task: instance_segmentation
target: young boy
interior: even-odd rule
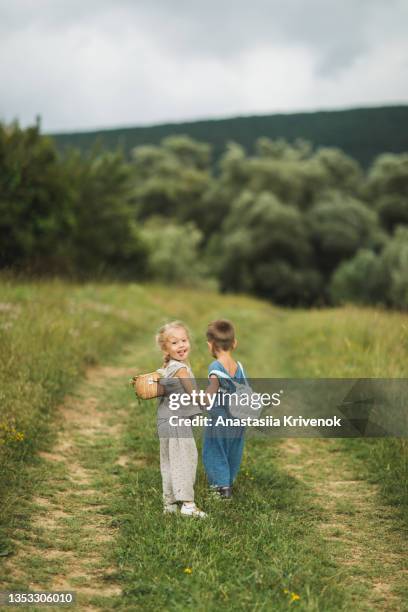
[[[215,403],[208,415],[211,419],[211,424],[206,427],[204,436],[203,453],[203,462],[211,489],[217,497],[224,499],[232,499],[232,486],[240,467],[243,452],[245,427],[241,426],[229,426],[225,424],[216,424],[218,417],[231,418],[227,401]],[[208,368],[209,378],[209,385],[206,392],[210,395],[217,394],[221,389],[232,394],[235,390],[234,382],[243,383],[245,379],[244,371],[240,363],[235,361],[231,354],[237,345],[234,327],[230,320],[220,319],[209,324],[207,330],[207,340],[209,351],[215,359]],[[216,371],[223,372],[228,378],[217,376]]]

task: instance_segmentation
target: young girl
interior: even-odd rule
[[[191,426],[181,425],[170,425],[169,419],[171,416],[190,417],[200,411],[192,406],[181,406],[177,412],[170,410],[168,400],[169,393],[190,393],[194,387],[194,376],[188,362],[188,358],[190,351],[190,342],[189,331],[182,322],[174,321],[163,326],[158,332],[156,339],[158,346],[162,350],[164,358],[163,368],[158,370],[162,377],[159,382],[165,387],[165,395],[159,399],[157,421],[160,444],[160,461],[163,489],[164,513],[173,513],[178,511],[178,501],[181,505],[180,514],[202,518],[207,515],[194,504],[194,487],[197,465],[197,450]]]
[[[232,486],[240,467],[243,452],[245,428],[225,425],[215,425],[218,417],[231,418],[226,401],[223,405],[216,403],[208,415],[212,417],[211,424],[205,429],[203,449],[203,462],[211,489],[219,497],[226,499],[232,499]],[[221,389],[232,394],[235,390],[234,381],[243,383],[246,378],[241,364],[233,359],[232,352],[237,344],[234,327],[229,320],[218,320],[209,324],[207,331],[207,341],[210,352],[216,360],[211,363],[208,369],[209,373],[209,385],[207,389],[209,395],[215,394]],[[219,377],[213,373],[214,370],[224,372],[228,378]]]

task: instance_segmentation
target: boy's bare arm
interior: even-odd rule
[[[212,374],[214,375],[210,375],[209,382],[209,383],[205,391],[204,400],[204,402],[206,406],[211,405],[210,397],[214,396],[217,392],[219,388],[219,381],[216,375]]]
[[[205,392],[207,394],[212,394],[210,395],[217,393],[218,390],[220,385],[219,386],[219,381],[218,377],[214,374],[212,374],[209,379],[209,383]]]

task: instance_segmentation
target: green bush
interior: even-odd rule
[[[121,154],[94,151],[84,157],[75,151],[68,152],[65,157],[59,156],[54,144],[50,139],[40,135],[39,125],[22,130],[17,123],[9,126],[0,125],[0,268],[12,267],[42,274],[69,274],[75,276],[92,276],[106,273],[121,277],[143,278],[146,261],[146,253],[138,232],[132,200],[133,190],[129,166]]]
[[[215,256],[219,255],[219,273],[223,290],[250,291],[268,298],[278,303],[294,305],[304,303],[313,303],[322,287],[319,273],[313,269],[313,253],[301,212],[294,207],[282,204],[275,195],[265,192],[258,195],[246,191],[234,202],[229,215],[222,226],[220,234],[210,243]]]
[[[335,304],[350,302],[362,304],[381,304],[386,303],[389,286],[389,277],[380,257],[370,250],[362,249],[357,252],[354,258],[341,264],[333,274],[330,285],[330,296]]]
[[[64,244],[65,236],[69,235],[75,223],[71,210],[74,195],[66,172],[60,162],[53,142],[48,138],[41,136],[38,125],[22,130],[17,123],[7,126],[0,124],[0,267],[23,266],[36,270],[45,266],[58,269],[64,257]]]
[[[368,176],[368,182],[367,186],[369,195],[373,199],[378,199],[383,196],[390,195],[399,195],[406,199],[408,196],[408,153],[398,155],[389,153],[378,156],[369,171]]]
[[[73,272],[78,276],[104,275],[130,279],[140,279],[145,277],[147,265],[147,249],[141,237],[132,201],[132,183],[129,165],[124,162],[123,156],[119,153],[100,153],[96,151],[84,159],[78,152],[72,151],[65,161],[66,172],[69,176],[74,196],[71,210],[73,225],[70,235],[66,237],[68,258]]]
[[[408,227],[397,227],[395,234],[392,239],[388,242],[381,255],[382,264],[390,280],[387,297],[388,304],[394,307],[404,309],[408,309]]]
[[[158,215],[170,217],[176,217],[179,222],[191,220],[198,220],[195,213],[199,214],[200,204],[210,182],[210,146],[204,143],[199,143],[186,136],[173,136],[163,140],[160,146],[144,146],[138,147],[133,151],[131,167],[134,187],[133,192],[133,201],[140,218]]]
[[[401,225],[403,224],[408,225],[408,196],[392,195],[384,195],[379,200],[377,206],[378,213],[382,224],[389,232],[393,231],[397,225]]]
[[[379,225],[377,214],[362,202],[356,199],[337,192],[330,192],[307,213],[306,220],[312,242],[315,248],[317,265],[322,272],[328,275],[345,259],[351,259],[360,248],[380,249],[386,238]]]
[[[148,274],[151,279],[168,283],[173,283],[191,285],[199,284],[208,277],[208,269],[199,251],[199,245],[203,235],[192,222],[181,225],[164,218],[156,217],[146,222],[141,234],[142,238],[148,249]]]

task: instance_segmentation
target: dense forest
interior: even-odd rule
[[[122,147],[128,157],[136,146],[147,144],[160,144],[161,140],[176,133],[186,134],[192,138],[211,144],[214,164],[218,162],[224,151],[227,143],[232,140],[245,148],[249,154],[255,153],[254,144],[258,138],[282,139],[292,142],[299,138],[309,141],[316,147],[337,147],[356,160],[366,169],[379,154],[386,152],[400,153],[408,150],[408,119],[408,105],[344,110],[242,117],[158,125],[145,127],[133,127],[53,135],[61,150],[68,146],[73,146],[85,151],[93,147],[97,140],[108,150],[115,150],[118,146]]]
[[[230,142],[214,164],[211,145],[182,134],[165,137],[158,145],[135,146],[129,159],[121,152],[95,147],[86,153],[73,149],[59,151],[53,139],[42,135],[38,125],[23,129],[17,123],[0,126],[0,267],[26,274],[59,275],[74,278],[154,279],[183,284],[217,283],[222,291],[248,292],[287,306],[309,306],[350,302],[408,308],[408,153],[379,155],[367,170],[338,148],[318,147],[299,139],[290,144],[282,139],[257,138],[251,153],[238,143]]]

